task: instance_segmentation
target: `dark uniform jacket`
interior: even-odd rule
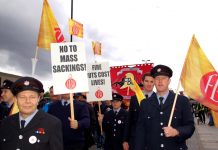
[[[83,102],[87,105],[90,117],[90,127],[86,129],[85,130],[85,149],[87,149],[93,145],[95,144],[94,134],[96,126],[96,120],[97,122],[94,109],[89,103],[85,102]]]
[[[58,101],[51,104],[49,108],[48,113],[49,113],[57,117],[61,120],[62,124],[63,133],[64,149],[66,150],[70,149],[69,150],[78,148],[79,149],[83,148],[85,143],[85,139],[84,132],[85,134],[85,129],[90,127],[90,118],[88,108],[85,103],[79,102],[78,100],[74,100],[74,116],[76,121],[77,119],[78,123],[78,129],[72,129],[70,126],[70,122],[68,119],[68,117],[72,117],[70,115],[70,104],[66,106],[63,106],[61,101]]]
[[[103,129],[105,133],[105,141],[104,150],[123,150],[122,145],[124,133],[124,128],[126,121],[127,117],[127,113],[122,107],[118,113],[119,114],[115,114],[113,110],[111,110],[105,113],[103,120]]]
[[[24,129],[20,129],[19,117],[18,113],[9,117],[2,121],[2,123],[0,129],[0,150],[63,150],[63,144],[62,135],[61,124],[60,120],[52,116],[41,111],[38,111],[31,121],[30,121]]]
[[[134,143],[136,131],[136,126],[139,114],[140,108],[138,101],[136,96],[132,96],[130,100],[130,103],[128,117],[127,122],[125,126],[124,139],[124,141],[129,143],[130,149],[130,150],[134,150]],[[155,95],[154,91],[152,95]]]
[[[8,117],[11,110],[13,106],[12,104],[10,108],[9,108],[5,102],[1,102],[3,103],[0,103],[0,124],[1,122],[4,118]]]
[[[175,95],[173,92],[169,92],[169,94],[163,106],[161,111],[158,100],[156,94],[147,99],[142,101],[140,106],[141,110],[139,114],[139,118],[137,124],[136,133],[135,146],[135,150],[186,150],[187,148],[185,141],[186,139],[191,137],[195,129],[194,124],[193,118],[189,102],[187,98],[183,96],[178,95],[177,102],[175,107],[174,114],[172,120],[171,126],[179,131],[179,136],[175,137],[165,137],[164,133],[162,128],[168,125],[168,123]]]

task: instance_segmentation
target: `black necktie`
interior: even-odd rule
[[[21,124],[21,128],[22,130],[25,126],[25,120],[21,120],[20,122]]]
[[[114,111],[114,115],[116,116],[118,112],[116,111]]]
[[[164,98],[163,97],[159,97],[160,105],[161,110],[163,107],[163,100]]]
[[[145,96],[147,100],[148,96],[148,95],[146,94]]]
[[[64,106],[67,106],[68,102],[66,100],[64,103]]]

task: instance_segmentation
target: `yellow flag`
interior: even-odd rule
[[[10,115],[12,115],[18,113],[19,111],[17,104],[17,100],[15,100],[11,110],[9,114]]]
[[[133,85],[133,89],[136,95],[139,105],[140,105],[141,101],[146,98],[145,97],[145,96],[142,91],[138,84],[134,79],[133,76],[130,76],[131,81]]]
[[[59,27],[54,15],[51,8],[50,7],[48,2],[46,1],[48,0],[44,0],[42,12],[40,26],[38,37],[38,40],[37,45],[39,48],[43,48],[47,50],[50,50],[50,43],[57,43],[62,42],[64,41],[64,37],[62,33],[60,28]]]
[[[204,53],[194,35],[193,35],[187,55],[185,60],[180,79],[184,90],[187,95],[192,98],[196,100],[202,104],[210,108],[215,111],[218,111],[218,74]]]
[[[211,111],[212,115],[214,124],[216,128],[217,127],[218,129],[218,112],[216,112],[212,110]]]
[[[69,20],[69,31],[71,35],[73,35],[77,36],[81,38],[83,38],[83,24],[80,23],[74,20],[70,19]]]
[[[99,42],[94,42],[93,40],[92,45],[93,53],[96,55],[101,55],[101,43]]]

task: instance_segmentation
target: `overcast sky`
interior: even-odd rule
[[[218,66],[218,9],[217,0],[74,0],[74,19],[84,24],[84,38],[80,39],[74,38],[74,39],[85,43],[88,62],[93,62],[94,58],[91,47],[91,41],[96,40],[102,42],[102,56],[99,60],[108,61],[111,66],[134,64],[143,63],[142,60],[149,60],[156,65],[161,64],[170,66],[174,70],[174,75],[172,79],[171,88],[176,89],[183,64],[193,34],[195,34],[198,41],[211,62],[217,70]],[[0,71],[10,73],[21,75],[31,75],[32,66],[30,58],[34,57],[42,9],[43,0],[15,0],[11,1],[5,0],[0,0]],[[65,39],[69,40],[68,29],[68,19],[70,18],[71,4],[71,0],[48,0],[49,3],[64,34]],[[52,78],[51,73],[51,61],[49,52],[40,48],[39,55],[39,60],[37,64],[35,73],[37,78],[41,80],[46,84],[50,83]]]

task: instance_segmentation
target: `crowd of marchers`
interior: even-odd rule
[[[178,95],[174,109],[173,106],[174,99],[176,94],[168,88],[169,87],[173,73],[170,67],[163,65],[158,65],[142,76],[143,93],[146,98],[141,101],[138,100],[136,95],[131,97],[129,107],[123,107],[123,96],[118,93],[112,93],[112,100],[97,102],[87,102],[86,93],[73,93],[74,117],[71,116],[70,98],[70,94],[54,95],[52,86],[49,90],[50,98],[43,98],[44,92],[43,85],[38,79],[31,77],[22,77],[15,81],[5,80],[1,88],[0,119],[0,150],[87,150],[94,146],[94,149],[115,150],[187,150],[186,140],[191,137],[195,129],[194,121],[191,104],[188,98],[182,95]],[[19,109],[19,113],[11,114],[11,113],[16,102]],[[172,108],[173,112],[170,124],[169,123]],[[156,92],[153,91],[155,86]]]

